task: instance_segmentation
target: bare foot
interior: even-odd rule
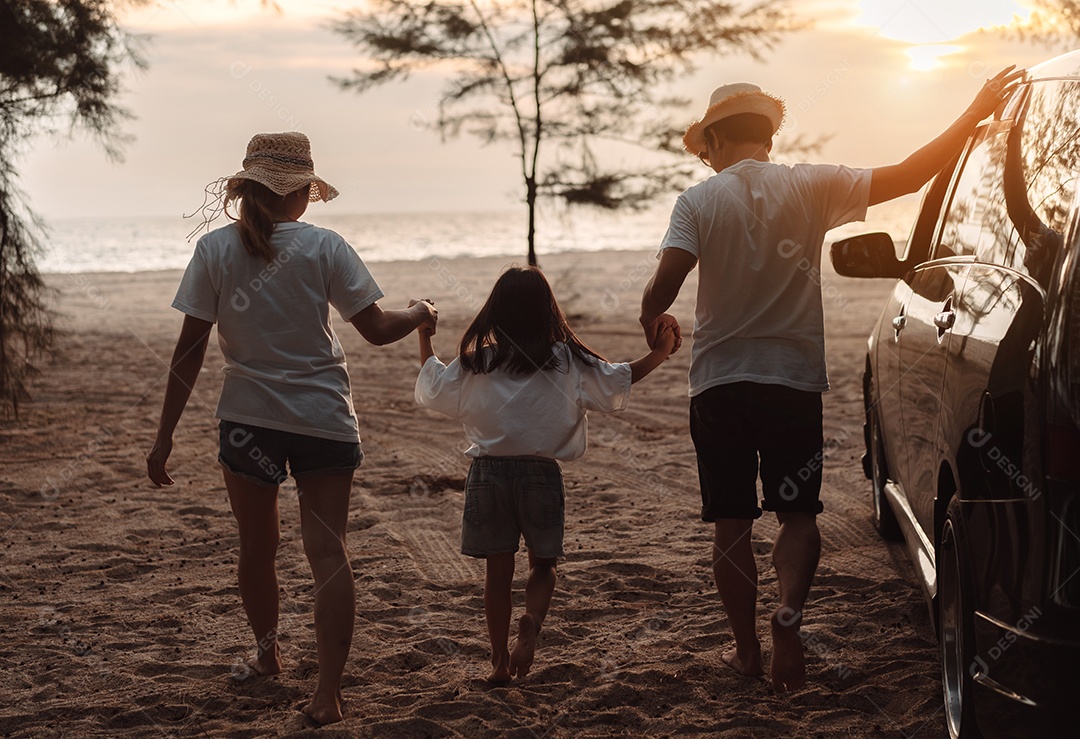
[[[519,619],[519,628],[516,642],[510,657],[510,674],[520,677],[525,677],[528,673],[534,660],[537,638],[539,631],[539,626],[531,615],[526,613]]]
[[[246,658],[241,665],[234,666],[233,677],[237,680],[243,680],[256,675],[265,676],[278,674],[283,670],[278,649],[276,645],[272,651],[268,651]]]
[[[336,695],[332,700],[326,701],[321,701],[317,698],[313,698],[301,711],[315,723],[321,726],[342,721],[343,719],[340,701]]]
[[[781,606],[771,616],[771,626],[773,641],[773,650],[771,666],[772,689],[778,693],[790,692],[806,685],[805,659],[802,642],[799,632],[802,614],[786,606]]]
[[[492,671],[486,679],[488,683],[498,686],[504,685],[510,682],[511,678],[510,661],[510,654],[508,649],[504,646],[501,651],[492,654],[491,661],[492,667]]]
[[[760,677],[764,675],[764,671],[761,654],[760,645],[757,645],[745,659],[738,654],[738,650],[734,647],[724,652],[721,657],[723,663],[730,667],[741,675],[748,677]]]
[[[274,675],[279,674],[282,670],[282,665],[280,659],[277,655],[265,654],[261,657],[253,656],[245,660],[245,664],[260,675]]]
[[[488,683],[498,686],[508,684],[511,680],[510,668],[508,664],[502,664],[494,667],[492,671],[486,679]]]

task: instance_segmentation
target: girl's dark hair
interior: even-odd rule
[[[569,326],[542,271],[535,267],[510,266],[497,280],[486,302],[463,335],[459,349],[460,362],[465,369],[479,375],[502,368],[511,373],[529,374],[538,370],[561,369],[561,356],[551,350],[557,342],[564,343],[570,355],[590,364],[601,356],[582,342]]]
[[[237,220],[241,240],[247,252],[253,256],[260,257],[270,264],[275,255],[270,239],[275,229],[275,215],[280,206],[282,198],[261,183],[245,178],[235,188],[231,194],[231,199],[240,199],[240,211]]]
[[[735,143],[749,143],[768,144],[773,138],[773,129],[770,120],[763,115],[752,113],[740,113],[722,119],[710,125],[705,132],[706,136],[714,136],[718,138],[724,138]]]

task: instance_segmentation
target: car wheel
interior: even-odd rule
[[[939,541],[938,552],[938,584],[937,591],[940,632],[939,642],[943,675],[944,706],[948,730],[952,739],[978,739],[981,735],[976,725],[972,674],[976,663],[973,621],[973,602],[969,577],[965,559],[964,530],[958,501],[954,498],[950,503]]]
[[[890,476],[885,457],[880,418],[876,398],[873,378],[871,375],[867,403],[867,420],[869,432],[867,439],[869,462],[869,475],[872,487],[873,521],[875,527],[884,539],[897,542],[902,539],[902,533],[897,519],[885,495],[884,487]]]

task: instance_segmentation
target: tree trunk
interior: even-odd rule
[[[537,193],[536,182],[534,177],[526,177],[527,193],[528,221],[528,230],[527,234],[528,248],[528,264],[531,266],[538,266],[535,250],[535,209]]]

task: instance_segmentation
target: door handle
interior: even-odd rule
[[[936,327],[944,331],[954,327],[956,316],[955,311],[947,310],[936,315],[934,319],[934,323]]]
[[[906,325],[906,320],[907,320],[905,315],[899,315],[892,318],[891,324],[895,331],[898,333],[904,329]]]

